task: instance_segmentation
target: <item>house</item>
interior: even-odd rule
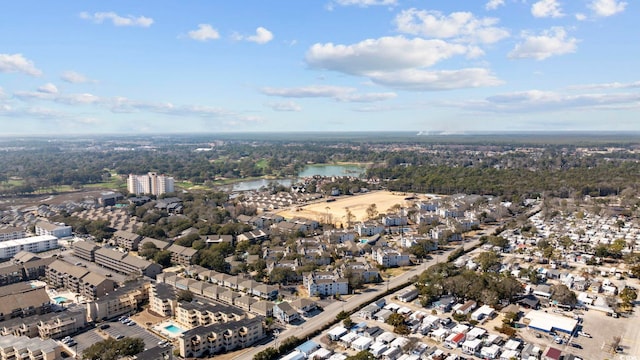
[[[560,360],[562,357],[562,351],[559,349],[553,347],[549,347],[545,352],[542,358],[542,360]]]
[[[419,293],[420,292],[416,289],[410,289],[405,291],[397,296],[398,300],[402,302],[408,302],[412,301],[418,297]]]
[[[478,339],[474,339],[472,340],[468,340],[462,343],[462,349],[463,353],[472,355],[478,352],[480,349],[482,345],[482,340]]]
[[[336,341],[338,340],[346,334],[347,334],[348,330],[342,326],[337,326],[333,328],[327,333],[327,334],[330,340],[332,341]]]
[[[380,307],[374,303],[372,303],[360,309],[357,316],[364,319],[372,319],[374,314],[378,312],[380,309]]]
[[[462,304],[457,304],[457,305],[453,307],[453,309],[456,313],[461,315],[465,315],[469,313],[476,308],[476,302],[473,300],[469,300]]]
[[[275,304],[273,308],[273,317],[277,320],[284,324],[288,324],[294,321],[300,320],[300,317],[297,311],[293,309],[289,303],[285,302],[280,302],[282,303]]]
[[[297,298],[297,299],[293,301],[290,303],[291,307],[297,311],[297,312],[303,316],[307,316],[310,312],[317,309],[317,305],[316,302],[307,298]]]
[[[493,345],[482,347],[482,348],[480,352],[481,356],[486,359],[497,359],[499,355],[501,350],[499,346],[496,344],[491,344]]]
[[[251,311],[259,315],[266,317],[272,317],[273,315],[273,308],[275,305],[272,301],[262,300],[255,303],[251,306]]]
[[[444,342],[446,347],[447,346],[451,348],[454,349],[458,347],[465,341],[466,337],[465,333],[453,333],[448,336],[447,337]]]
[[[485,304],[476,310],[471,314],[471,318],[474,320],[479,321],[483,320],[483,319],[492,317],[495,313],[495,309],[494,309],[490,306]]]
[[[351,348],[355,350],[356,351],[361,351],[368,350],[371,345],[373,342],[373,340],[367,337],[362,336],[357,339],[351,343]]]

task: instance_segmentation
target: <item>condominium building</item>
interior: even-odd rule
[[[103,248],[101,248],[95,251],[95,263],[99,265],[125,275],[132,274],[136,276],[147,276],[155,279],[156,275],[162,272],[162,267],[158,264],[150,262],[132,255],[124,254],[114,250]]]
[[[0,259],[6,259],[14,256],[21,251],[26,251],[34,253],[46,251],[57,248],[58,246],[58,239],[56,236],[48,235],[43,235],[41,236],[37,236],[0,242]]]
[[[62,357],[61,345],[52,339],[43,340],[35,338],[30,338],[23,336],[4,336],[0,338],[0,359],[7,359],[41,360],[54,360],[61,359]]]
[[[120,315],[132,313],[137,310],[141,303],[149,298],[149,294],[150,282],[138,281],[136,282],[126,283],[125,285],[116,289],[112,292],[94,301],[87,304],[87,318],[91,321],[104,320],[111,319]]]
[[[211,325],[198,327],[194,328],[183,333],[179,339],[178,349],[181,357],[201,357],[225,351],[230,351],[245,348],[253,344],[264,337],[264,333],[261,316],[251,319],[244,319],[237,321],[226,323],[216,323]]]
[[[7,227],[5,228],[1,228],[0,231],[0,241],[5,241],[18,239],[25,238],[26,234],[25,229],[21,228],[13,227]]]
[[[82,311],[73,312],[71,311],[66,311],[61,313],[46,314],[50,315],[42,318],[38,323],[38,329],[40,338],[45,339],[60,339],[68,335],[74,334],[84,327],[86,324],[86,313]]]
[[[129,192],[137,195],[142,194],[147,194],[160,195],[166,193],[170,193],[174,192],[174,178],[163,175],[159,175],[153,172],[150,172],[146,175],[138,175],[130,174],[127,183],[127,188]]]
[[[79,294],[90,300],[94,300],[107,294],[113,291],[115,287],[115,282],[99,274],[90,272],[86,268],[70,264],[60,260],[56,260],[47,266],[46,273],[46,280],[49,285],[53,287],[62,287]]]
[[[43,314],[51,311],[51,301],[44,287],[37,287],[33,288],[29,283],[23,282],[0,287],[0,321],[18,317],[30,316],[36,314]]]
[[[72,236],[72,227],[67,225],[63,223],[54,223],[44,220],[36,221],[35,228],[36,235],[51,235],[60,238],[68,237]]]

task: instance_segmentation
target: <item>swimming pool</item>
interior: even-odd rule
[[[163,328],[172,334],[176,335],[181,333],[185,331],[184,330],[177,326],[173,324],[171,324]]]
[[[65,302],[68,302],[69,300],[68,298],[61,296],[57,296],[52,299],[58,304]]]

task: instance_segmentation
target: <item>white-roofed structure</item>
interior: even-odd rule
[[[328,332],[328,336],[332,341],[336,341],[338,340],[345,335],[348,331],[345,327],[341,326],[336,326],[338,327],[333,328]]]
[[[58,248],[58,238],[52,235],[42,235],[40,236],[36,236],[0,242],[0,259],[11,258],[21,251],[27,251],[33,253],[44,252],[53,249]]]
[[[574,332],[577,326],[578,321],[574,319],[545,312],[533,310],[528,313],[524,318],[523,322],[531,328],[546,332],[550,332],[555,330],[570,334]]]
[[[487,332],[485,329],[479,327],[475,327],[473,328],[467,332],[467,339],[472,340],[474,339],[483,337]]]

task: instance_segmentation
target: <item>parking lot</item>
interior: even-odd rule
[[[104,323],[110,326],[102,331],[99,327],[73,337],[73,338],[77,343],[77,345],[69,348],[80,355],[88,347],[97,342],[105,340],[109,337],[116,338],[120,335],[127,337],[135,337],[142,338],[147,349],[157,346],[159,341],[164,340],[147,331],[142,327],[138,325],[128,326],[117,321]]]

